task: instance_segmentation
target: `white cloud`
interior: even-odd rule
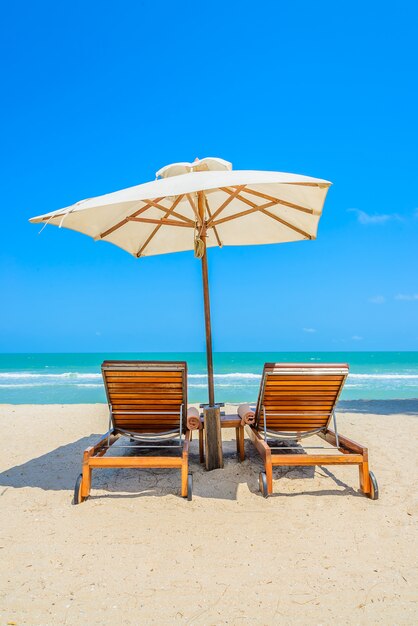
[[[382,224],[387,222],[391,220],[401,220],[401,217],[397,213],[389,214],[374,214],[372,215],[358,209],[353,208],[347,210],[356,213],[358,222],[364,225],[377,224]]]
[[[369,298],[369,302],[376,304],[382,304],[386,302],[386,298],[385,297],[381,295],[377,295]]]
[[[312,328],[303,328],[303,331],[307,333],[313,333],[317,332],[316,329]]]
[[[356,341],[360,341],[363,340],[363,337],[357,335],[353,335],[355,336],[352,336],[352,340]]]
[[[395,297],[396,300],[405,301],[418,301],[418,293],[414,293],[416,294],[397,294]]]

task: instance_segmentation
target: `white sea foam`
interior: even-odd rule
[[[0,383],[0,388],[10,389],[29,388],[49,387],[54,387],[53,383],[43,382],[34,382],[32,383]],[[103,385],[100,383],[75,383],[70,386],[73,387],[99,388],[103,388]]]
[[[101,383],[77,383],[73,385],[77,387],[88,388],[103,388],[103,384]]]
[[[101,373],[93,372],[88,373],[74,372],[67,372],[52,374],[53,373],[15,372],[0,372],[0,380],[8,380],[6,381],[41,379],[45,381],[66,381],[70,382],[82,380],[101,380]],[[349,379],[368,380],[418,380],[418,373],[412,373],[408,374],[395,372],[382,374],[372,373],[349,373]],[[238,380],[259,381],[261,378],[261,374],[246,372],[232,372],[234,373],[214,374],[214,378],[219,381],[226,380]],[[206,380],[208,374],[204,373],[188,374],[188,378],[192,380],[197,379],[201,379]]]
[[[414,379],[418,380],[418,374],[403,374],[393,373],[391,374],[349,374],[349,378],[362,379],[377,379],[375,380],[382,379],[382,380],[389,379]]]
[[[59,373],[55,374],[45,373],[19,372],[0,372],[0,379],[52,379],[50,380],[58,379],[56,380],[65,379],[101,379],[101,373],[91,373],[69,372]]]
[[[17,383],[5,384],[1,383],[0,388],[14,389],[23,388],[48,387],[51,387],[50,383]]]
[[[218,374],[214,374],[214,379],[252,379],[261,380],[261,374],[248,373],[244,372],[245,373],[235,372],[237,373]],[[189,374],[187,378],[207,378],[207,373],[197,374]]]

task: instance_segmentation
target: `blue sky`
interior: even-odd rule
[[[3,5],[0,38],[2,66],[0,106],[2,128],[1,173],[0,285],[3,303],[0,309],[0,351],[203,351],[204,345],[200,265],[191,252],[136,260],[115,247],[63,229],[47,228],[38,236],[39,226],[28,224],[28,217],[66,206],[76,201],[153,179],[157,168],[172,162],[217,155],[233,162],[235,169],[267,169],[307,174],[332,181],[316,241],[209,251],[214,350],[418,350],[418,210],[417,37],[418,5],[414,2],[275,2],[207,2],[16,2]]]

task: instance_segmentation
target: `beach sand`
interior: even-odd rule
[[[224,431],[225,469],[207,473],[199,466],[197,440],[192,441],[190,462],[194,477],[194,495],[192,503],[179,498],[180,473],[172,470],[99,470],[93,474],[92,497],[80,506],[71,506],[74,482],[81,469],[81,452],[107,429],[107,408],[103,405],[0,406],[0,421],[2,428],[0,480],[1,528],[0,551],[0,617],[2,625],[161,624],[412,624],[418,622],[417,477],[418,401],[342,402],[339,417],[339,431],[369,447],[371,467],[379,481],[380,499],[373,502],[358,493],[358,472],[356,467],[302,468],[274,472],[274,495],[265,501],[258,492],[258,475],[262,464],[247,440],[245,462],[236,461],[233,431]]]

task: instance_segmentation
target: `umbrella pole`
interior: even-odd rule
[[[208,388],[209,404],[211,407],[215,405],[214,386],[213,363],[211,327],[210,308],[210,301],[208,279],[208,271],[207,254],[206,247],[201,260],[202,266],[203,291],[204,299],[205,326],[206,340],[207,369],[208,377]]]
[[[209,283],[208,280],[208,266],[206,245],[201,260],[204,302],[206,346],[208,381],[208,388],[209,404],[203,407],[205,439],[205,465],[207,470],[219,469],[223,467],[223,459],[221,429],[220,416],[220,409],[219,405],[215,405],[213,363],[210,309]],[[202,227],[200,235],[204,242],[206,238],[205,215],[205,201],[203,192],[198,192],[198,208],[202,223]]]

